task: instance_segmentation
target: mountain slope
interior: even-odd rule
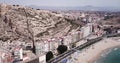
[[[20,5],[12,5],[0,4],[1,9],[0,24],[1,24],[0,27],[1,30],[0,31],[1,32],[0,35],[1,41],[4,38],[6,39],[5,41],[9,40],[11,41],[18,40],[27,42],[31,42],[30,38],[31,39],[35,39],[33,40],[38,41],[42,39],[40,38],[48,39],[46,38],[58,37],[66,35],[71,31],[74,29],[76,29],[80,26],[74,23],[73,25],[70,21],[66,20],[62,14],[58,14],[50,12],[51,11],[43,10],[36,10],[31,8],[19,6]],[[6,38],[5,37],[7,37],[7,40]]]

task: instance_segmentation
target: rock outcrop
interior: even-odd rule
[[[27,7],[25,7],[17,5],[12,5],[0,4],[0,13],[1,11],[0,16],[1,14],[0,19],[0,40],[6,41],[8,40],[12,41],[14,40],[18,40],[27,42],[31,42],[31,39],[34,39],[34,41],[38,41],[42,39],[40,38],[49,38],[62,36],[66,35],[71,31],[74,29],[76,29],[80,26],[79,25],[74,23],[75,24],[71,24],[71,22],[70,21],[65,19],[65,16],[61,15],[63,14],[52,13],[51,11],[43,10],[37,10]]]

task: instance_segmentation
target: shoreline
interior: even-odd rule
[[[88,47],[81,51],[81,53],[80,53],[78,58],[77,61],[73,62],[76,63],[93,63],[98,59],[100,58],[101,54],[105,52],[106,50],[116,47],[120,46],[120,41],[119,41],[118,41],[117,41],[113,38],[106,38],[102,40],[97,43],[94,44]],[[120,40],[120,39],[120,37],[114,37],[117,38],[119,38],[119,40]]]
[[[101,57],[106,55],[110,53],[111,51],[112,50],[119,47],[120,49],[120,45],[112,47],[111,47],[101,51],[96,57],[97,58],[95,58],[89,62],[91,63],[95,63],[95,61],[96,61],[101,58]]]

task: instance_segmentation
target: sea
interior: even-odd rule
[[[93,63],[120,63],[120,47],[117,47],[109,49],[102,53],[101,52],[101,56]]]

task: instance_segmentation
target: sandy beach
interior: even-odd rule
[[[112,38],[105,38],[97,43],[94,44],[81,51],[81,53],[80,53],[78,58],[77,61],[73,62],[76,63],[94,63],[94,61],[100,57],[102,52],[103,52],[107,49],[115,47],[120,45],[120,37],[116,37]]]

